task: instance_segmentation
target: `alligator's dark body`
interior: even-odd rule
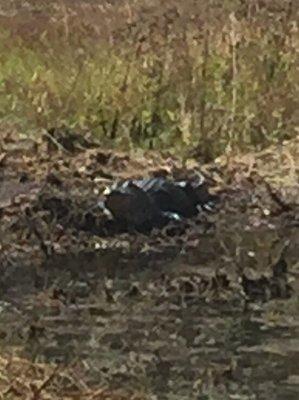
[[[123,226],[127,227],[138,228],[144,227],[146,229],[150,228],[150,225],[157,225],[160,223],[161,219],[164,220],[162,213],[155,203],[146,192],[132,181],[127,181],[122,184],[112,188],[111,192],[107,195],[105,202],[105,207],[110,211],[114,218],[116,220]]]
[[[149,229],[156,226],[161,227],[171,220],[177,220],[181,218],[189,218],[195,216],[199,211],[199,206],[202,206],[214,200],[214,196],[210,195],[206,184],[202,181],[195,183],[184,181],[172,181],[162,178],[150,178],[152,179],[130,180],[116,184],[110,189],[106,195],[104,205],[110,212],[115,220],[123,226],[145,230]]]
[[[161,178],[153,178],[151,179],[146,179],[135,181],[133,181],[137,186],[143,189],[158,207],[161,211],[175,213],[182,217],[189,218],[195,216],[198,212],[198,207],[207,203],[212,200],[212,196],[209,193],[206,185],[202,182],[196,184],[192,184],[187,181],[172,181]]]

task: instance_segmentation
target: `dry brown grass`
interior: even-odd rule
[[[298,132],[298,101],[299,97],[298,62],[298,3],[294,1],[217,1],[171,0],[167,2],[123,0],[115,2],[73,2],[65,0],[44,2],[30,0],[25,7],[22,2],[2,2],[0,59],[2,66],[0,75],[1,87],[1,119],[7,123],[16,125],[26,132],[39,132],[41,128],[64,124],[83,131],[91,130],[107,144],[124,147],[141,146],[147,148],[173,148],[183,153],[195,148],[198,155],[207,160],[228,150],[261,149],[269,144],[296,136]]]
[[[32,363],[27,360],[14,356],[12,357],[0,357],[0,399],[7,400],[21,399],[26,400],[79,400],[146,400],[142,395],[125,393],[118,391],[113,392],[104,388],[90,388],[80,376],[80,370],[78,367],[60,368],[54,365],[49,365],[38,363]]]

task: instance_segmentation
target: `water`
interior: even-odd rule
[[[41,271],[16,269],[14,273],[14,285],[8,286],[2,296],[0,330],[1,345],[3,349],[20,349],[22,356],[35,361],[66,363],[82,362],[84,376],[89,385],[97,384],[108,385],[113,388],[126,387],[155,395],[160,399],[273,399],[296,400],[299,395],[299,301],[296,293],[289,299],[249,304],[230,288],[214,288],[208,271],[194,263],[194,257],[176,257],[175,261],[150,263],[150,258],[125,259],[120,253],[104,253],[96,257],[91,255],[58,260],[52,265],[52,261]]]

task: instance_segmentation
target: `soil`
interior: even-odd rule
[[[15,353],[31,361],[76,367],[87,388],[106,387],[110,390],[122,388],[141,394],[143,398],[176,399],[297,399],[299,392],[297,364],[299,360],[298,347],[299,319],[298,298],[299,272],[299,202],[299,140],[294,140],[268,149],[260,153],[222,157],[207,165],[200,165],[195,159],[181,160],[165,154],[150,153],[120,153],[104,149],[88,137],[84,142],[75,134],[70,136],[58,132],[35,140],[21,137],[15,133],[2,136],[0,148],[0,262],[1,346],[7,354]],[[220,199],[215,209],[179,223],[174,223],[145,235],[137,232],[119,233],[105,230],[105,215],[95,205],[101,198],[104,187],[118,179],[163,176],[187,179],[200,171],[205,175],[213,193],[217,193]],[[68,387],[69,391],[82,390],[73,382]]]

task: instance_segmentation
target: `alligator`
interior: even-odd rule
[[[154,178],[131,180],[116,183],[104,191],[105,199],[97,204],[115,220],[114,221],[127,230],[134,229],[143,231],[151,229],[155,227],[161,228],[171,221],[180,221],[186,218],[191,218],[195,216],[203,209],[211,209],[217,198],[210,194],[205,180],[201,177],[197,182],[181,181],[173,181],[162,177]]]

